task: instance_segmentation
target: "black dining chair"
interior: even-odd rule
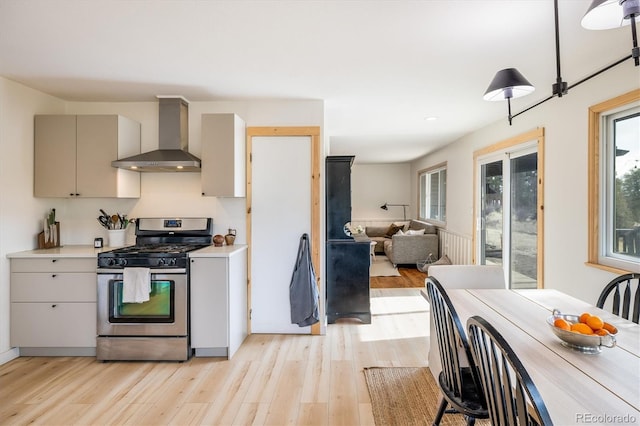
[[[474,364],[464,329],[452,304],[442,285],[433,276],[426,279],[427,290],[439,348],[442,370],[438,377],[438,383],[443,397],[432,425],[438,425],[446,412],[460,413],[464,415],[468,425],[474,425],[476,419],[485,419],[489,417],[477,370]],[[452,407],[453,411],[447,409],[448,405]]]
[[[631,321],[635,323],[639,323],[640,309],[640,273],[630,273],[619,276],[615,278],[605,286],[600,295],[596,304],[598,308],[610,310],[614,314]]]
[[[474,316],[467,320],[468,335],[474,361],[478,368],[482,387],[487,403],[492,425],[553,425],[552,421],[538,390],[515,353],[500,333],[482,317]]]

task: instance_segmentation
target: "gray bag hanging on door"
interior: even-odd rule
[[[316,282],[316,277],[311,259],[309,248],[308,236],[305,232],[301,237],[296,261],[290,285],[291,324],[297,324],[301,327],[309,326],[319,321],[319,295]]]

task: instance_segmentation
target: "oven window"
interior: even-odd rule
[[[123,280],[110,280],[110,322],[121,323],[170,323],[174,322],[175,306],[175,285],[174,281],[168,280],[151,280],[151,291],[149,295],[149,301],[141,303],[123,303]]]

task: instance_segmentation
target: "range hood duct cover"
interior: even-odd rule
[[[199,172],[201,167],[201,160],[188,152],[188,102],[182,97],[159,97],[159,149],[118,160],[112,162],[112,166],[142,172]]]

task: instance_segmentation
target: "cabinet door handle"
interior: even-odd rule
[[[52,274],[51,277],[54,278],[58,275],[56,274]]]
[[[52,262],[56,262],[58,260],[56,259],[52,259]]]
[[[52,304],[51,306],[52,308],[56,308],[57,306],[57,304]]]

